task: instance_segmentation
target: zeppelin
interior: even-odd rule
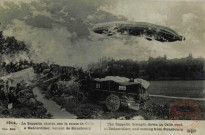
[[[156,40],[162,42],[168,42],[181,41],[185,40],[185,37],[182,36],[177,34],[175,31],[167,27],[153,24],[145,22],[124,22],[121,21],[117,22],[113,22],[101,23],[94,25],[93,29],[92,30],[96,33],[100,34],[104,34],[108,36],[110,36],[114,35],[118,33],[124,35],[126,35],[144,37],[148,40]]]

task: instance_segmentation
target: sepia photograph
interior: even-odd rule
[[[172,120],[179,122],[184,120],[195,121],[197,126],[201,121],[205,120],[205,7],[205,1],[178,0],[73,0],[0,0],[0,118],[15,119],[64,119],[103,120],[118,121],[122,120],[133,121],[143,120],[147,121],[154,120]],[[195,130],[187,130],[187,132],[195,132]]]

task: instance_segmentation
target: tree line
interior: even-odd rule
[[[116,76],[121,76],[131,78],[141,78],[149,80],[189,80],[204,79],[205,77],[204,62],[204,58],[193,58],[191,53],[190,55],[184,58],[167,59],[166,55],[163,56],[165,57],[160,57],[154,58],[150,57],[147,61],[136,61],[128,59],[126,60],[115,60],[112,58],[103,58],[101,59],[97,62],[89,65],[89,70],[91,74],[91,76],[95,77]]]

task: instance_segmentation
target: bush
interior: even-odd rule
[[[152,105],[145,105],[143,109],[143,110],[147,112],[147,116],[148,118],[146,119],[153,119],[150,117],[155,117],[155,116],[159,118],[160,119],[165,119],[169,118],[169,105],[165,104],[166,105],[161,105],[154,103],[150,104]]]
[[[78,82],[70,81],[60,81],[58,82],[59,90],[61,90],[64,94],[69,95],[77,95],[78,90],[79,92],[80,86]]]

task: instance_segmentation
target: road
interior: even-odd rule
[[[64,110],[61,110],[61,106],[57,105],[56,102],[52,101],[54,100],[49,100],[43,97],[45,96],[43,95],[42,94],[39,87],[36,87],[34,88],[33,89],[34,96],[35,95],[37,96],[36,99],[41,102],[43,103],[43,105],[53,117],[51,118],[58,119],[75,119],[78,117]]]
[[[205,101],[205,98],[196,98],[182,97],[169,96],[161,95],[154,95],[150,94],[149,96],[151,97],[155,97],[166,98],[179,99],[183,99],[192,100],[201,101]]]

